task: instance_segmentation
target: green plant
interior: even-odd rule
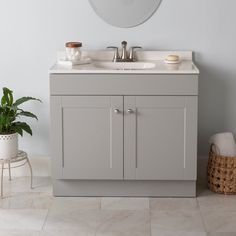
[[[3,95],[1,99],[0,110],[0,134],[4,135],[8,134],[17,133],[23,136],[23,130],[31,135],[32,135],[32,131],[29,125],[25,122],[22,122],[16,120],[22,116],[34,118],[38,120],[37,116],[32,113],[28,111],[25,111],[19,108],[19,105],[31,100],[35,100],[41,102],[41,101],[42,100],[31,97],[24,97],[20,98],[15,101],[14,100],[13,95],[13,91],[5,87],[3,89]]]

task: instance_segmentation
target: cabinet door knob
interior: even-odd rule
[[[131,114],[135,112],[131,109],[129,109],[128,108],[127,113]]]
[[[118,109],[114,109],[114,113],[117,114],[121,113],[120,112],[120,110]]]

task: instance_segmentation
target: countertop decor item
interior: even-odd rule
[[[5,169],[8,169],[9,173],[9,180],[11,180],[11,169],[14,168],[20,167],[26,164],[28,164],[30,171],[31,176],[31,180],[30,185],[32,190],[33,186],[33,173],[31,164],[28,157],[27,153],[23,151],[18,151],[17,155],[14,158],[4,159],[5,158],[1,159],[0,157],[1,173],[1,197],[3,197],[3,173]],[[16,163],[20,163],[18,164],[20,165],[14,165]],[[5,168],[5,165],[9,166]],[[14,166],[11,166],[13,163]]]
[[[59,62],[57,63],[63,66],[74,67],[72,66],[81,65],[89,64],[93,61],[89,58],[82,58],[78,61],[73,61],[66,59],[60,59],[56,62]]]
[[[207,171],[208,179],[208,185],[209,189],[213,191],[213,192],[225,194],[236,194],[236,158],[234,157],[223,156],[217,153],[216,150],[213,143],[210,148],[209,158],[208,163]]]
[[[19,117],[29,117],[33,118],[38,119],[36,115],[28,111],[24,111],[23,109],[19,108],[20,105],[28,101],[32,100],[41,101],[41,100],[31,97],[23,97],[18,99],[14,102],[13,91],[5,87],[3,89],[3,95],[1,99],[0,110],[0,159],[7,159],[16,157],[18,152],[18,133],[22,136],[24,131],[32,136],[32,131],[30,127],[26,122],[18,121]]]
[[[82,43],[80,42],[68,42],[65,44],[66,50],[67,59],[70,61],[79,61],[81,58],[81,53],[80,48],[82,47]]]
[[[165,60],[165,63],[170,64],[177,64],[181,62],[180,59],[181,58],[177,55],[168,55]]]

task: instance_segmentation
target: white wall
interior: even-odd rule
[[[207,153],[207,140],[210,135],[215,132],[227,130],[236,132],[236,68],[235,64],[236,46],[236,16],[235,12],[236,6],[236,0],[164,0],[155,15],[143,25],[130,29],[121,29],[110,26],[101,20],[92,10],[87,0],[0,0],[0,87],[7,86],[15,91],[15,96],[31,95],[43,99],[43,104],[30,103],[27,107],[39,115],[39,122],[31,122],[34,133],[33,139],[26,135],[20,142],[21,147],[33,155],[49,156],[49,91],[48,68],[54,63],[57,50],[63,48],[64,42],[72,40],[79,40],[83,42],[85,49],[102,49],[109,45],[119,45],[122,40],[127,40],[130,45],[141,45],[144,49],[177,50],[192,50],[196,52],[195,59],[201,71],[200,83],[199,146],[199,154],[203,155]]]

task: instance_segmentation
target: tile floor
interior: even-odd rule
[[[236,196],[229,196],[217,195],[212,193],[203,187],[198,188],[198,195],[197,199],[185,198],[109,198],[53,198],[52,192],[51,182],[49,178],[35,178],[35,188],[29,191],[29,178],[24,178],[15,178],[10,184],[6,179],[4,183],[5,193],[5,198],[0,200],[0,236],[236,236]]]

